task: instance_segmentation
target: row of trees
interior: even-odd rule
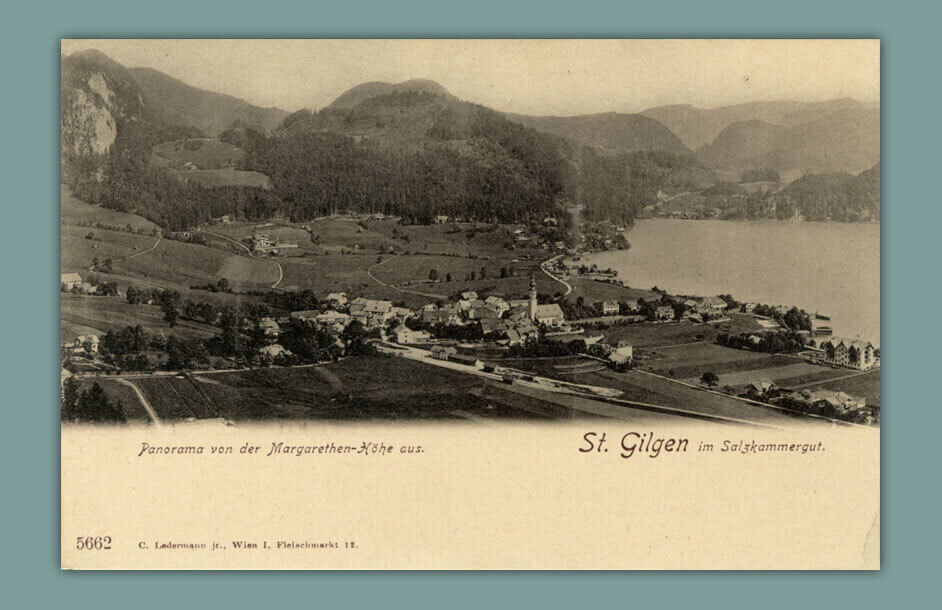
[[[802,337],[797,332],[789,331],[780,331],[778,332],[764,333],[760,335],[751,335],[747,333],[738,334],[720,333],[716,339],[719,344],[738,349],[747,349],[755,351],[770,353],[795,353],[805,348]],[[750,337],[759,337],[757,342]]]

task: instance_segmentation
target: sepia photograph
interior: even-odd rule
[[[880,148],[879,41],[856,40],[69,40],[61,46],[61,292],[62,418],[65,423],[171,426],[302,421],[544,422],[601,418],[641,422],[880,426]]]
[[[61,565],[63,569],[351,570],[880,569],[881,275],[881,52],[879,39],[197,39],[61,38],[61,222],[60,319]]]

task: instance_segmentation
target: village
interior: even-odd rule
[[[869,342],[831,337],[830,320],[825,315],[810,315],[794,307],[737,302],[730,295],[702,297],[628,288],[615,272],[582,262],[583,248],[561,240],[549,241],[544,234],[555,229],[555,219],[545,218],[536,229],[509,229],[513,242],[556,253],[531,270],[526,293],[458,289],[445,298],[425,299],[421,306],[364,292],[335,291],[306,299],[307,308],[285,311],[282,306],[222,323],[223,312],[199,316],[193,313],[200,307],[189,301],[167,305],[167,292],[155,291],[140,302],[155,307],[179,309],[180,324],[200,322],[248,337],[251,351],[218,351],[226,358],[186,357],[174,366],[193,371],[236,370],[254,367],[308,366],[356,355],[374,354],[415,360],[425,364],[488,377],[504,385],[526,384],[556,392],[573,393],[605,400],[631,397],[631,390],[609,376],[626,375],[631,371],[662,377],[686,392],[691,387],[715,399],[717,394],[797,413],[863,424],[879,423],[879,406],[842,390],[839,381],[879,367],[879,349]],[[88,332],[65,342],[63,376],[100,377],[127,374],[127,356],[122,360],[103,347],[104,337]],[[96,299],[142,299],[132,286],[125,289],[72,271],[61,275],[62,293]],[[261,231],[271,224],[253,227],[242,240],[225,238],[257,257],[281,259],[299,254],[298,244]],[[385,286],[412,296],[443,285],[434,275],[424,281]],[[135,371],[174,368],[137,353]],[[537,276],[566,288],[553,295],[537,292]],[[214,291],[232,291],[224,280],[206,287]],[[213,230],[220,231],[234,222],[223,216]],[[455,223],[456,218],[440,217],[435,224]],[[599,249],[617,245],[609,238]],[[369,227],[358,217],[347,221]],[[311,222],[302,228],[313,235]],[[606,297],[588,302],[592,294]],[[571,299],[574,286],[580,295]]]

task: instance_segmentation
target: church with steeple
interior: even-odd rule
[[[536,286],[534,277],[531,274],[529,296],[529,317],[532,322],[536,324],[543,324],[549,326],[560,326],[566,321],[563,312],[558,304],[554,303],[538,305]]]

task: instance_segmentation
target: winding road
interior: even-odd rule
[[[566,292],[560,298],[567,296],[572,292],[572,286],[567,282],[555,276],[548,270],[546,266],[556,260],[562,257],[564,255],[558,255],[547,260],[540,264],[541,270],[549,277],[555,281],[563,284],[566,288]]]
[[[252,250],[243,244],[235,240],[228,237],[205,230],[198,231],[230,242],[238,246],[247,252],[248,256],[251,258],[268,260],[277,266],[279,272],[279,276],[276,282],[270,288],[276,288],[281,282],[283,278],[283,268],[277,260],[271,259],[265,259],[265,257],[258,256],[253,253]]]

